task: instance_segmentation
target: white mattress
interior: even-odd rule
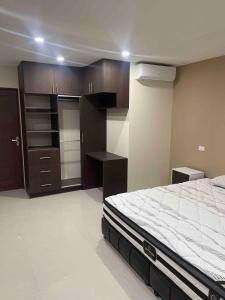
[[[108,197],[106,201],[147,232],[152,235],[182,258],[196,267],[215,281],[225,281],[225,189],[213,186],[208,178],[179,184],[142,190],[134,192],[121,194],[114,196]]]

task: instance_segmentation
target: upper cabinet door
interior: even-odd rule
[[[71,67],[67,66],[54,66],[54,94],[71,95],[78,96],[82,94],[81,77],[81,72],[80,68]]]
[[[94,93],[93,88],[93,84],[95,77],[95,70],[94,65],[90,65],[88,66],[83,68],[82,73],[82,81],[83,91],[83,95],[87,95],[92,94]]]
[[[47,64],[28,62],[22,62],[20,66],[20,75],[22,82],[24,93],[43,94],[53,94],[53,69],[51,65]]]
[[[93,64],[88,67],[91,71],[91,76],[90,73],[88,78],[89,82],[89,94],[115,94],[115,101],[113,105],[114,107],[127,108],[129,107],[129,74],[130,66],[129,62],[120,61],[104,59]],[[107,100],[107,95],[104,95],[103,99]]]
[[[112,60],[103,60],[103,91],[106,93],[116,93],[116,107],[121,108],[128,108],[129,106],[129,82],[130,66],[129,62]]]

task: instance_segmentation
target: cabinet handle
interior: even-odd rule
[[[51,170],[41,170],[40,173],[51,173]]]
[[[41,187],[46,187],[51,186],[53,185],[49,183],[47,184],[42,184]]]
[[[51,159],[51,157],[47,156],[45,157],[40,157],[40,160]]]
[[[93,93],[93,83],[91,81],[91,93]]]

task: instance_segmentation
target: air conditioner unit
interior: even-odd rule
[[[155,65],[149,64],[141,63],[137,65],[137,75],[136,79],[138,80],[142,80],[161,81],[172,82],[175,80],[176,74],[176,67],[166,66],[159,65]]]

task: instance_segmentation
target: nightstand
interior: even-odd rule
[[[186,167],[182,167],[178,168],[173,168],[172,170],[171,179],[171,183],[174,184],[182,183],[182,182],[195,180],[204,178],[204,172]]]

